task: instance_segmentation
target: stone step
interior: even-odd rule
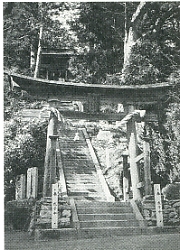
[[[94,171],[95,173],[95,168],[92,166],[90,166],[83,164],[80,166],[75,164],[71,165],[67,164],[68,165],[64,166],[64,171],[75,170],[80,170],[78,169],[82,170],[80,169]]]
[[[83,188],[82,186],[78,187],[77,188],[75,184],[73,188],[73,186],[69,187],[68,186],[68,191],[72,193],[73,192],[83,192],[83,191],[87,193],[88,194],[98,193],[102,193],[102,190],[97,188],[89,189],[91,188],[84,188],[86,187]]]
[[[81,174],[87,174],[91,175],[95,173],[95,171],[94,170],[90,170],[86,169],[88,170],[82,169],[76,169],[78,170],[72,169],[68,169],[70,170],[65,171],[67,170],[64,171],[65,175],[65,177],[67,177],[66,173],[76,174],[80,175]]]
[[[73,165],[74,162],[76,165],[82,164],[87,165],[85,164],[92,166],[94,166],[94,164],[91,158],[89,157],[85,157],[84,159],[82,158],[75,157],[75,160],[77,161],[73,162],[74,158],[73,160],[72,157],[70,158],[62,156],[62,160],[67,163],[65,164],[68,165],[68,163]]]
[[[94,189],[101,190],[101,185],[100,185],[97,183],[91,183],[93,184],[89,183],[67,183],[67,187],[71,189],[72,188],[76,187],[78,189],[89,189],[92,193]]]
[[[68,170],[70,171],[65,172],[67,171],[64,171],[65,178],[69,180],[73,179],[76,180],[81,180],[88,181],[86,180],[93,181],[98,181],[98,178],[95,172],[91,173],[93,174],[81,173],[79,174],[74,171],[76,170],[70,170],[72,171]]]
[[[122,207],[131,208],[130,202],[122,202],[118,201],[112,202],[92,202],[94,203],[79,201],[76,204],[76,206],[81,208],[84,207],[94,207],[92,208],[101,207],[111,207],[109,208],[118,207],[116,208]]]
[[[139,226],[138,222],[135,220],[93,220],[95,221],[89,220],[91,221],[80,221],[80,227],[83,228],[90,228],[94,227],[92,228],[101,227],[134,227]]]
[[[78,237],[78,233],[76,229],[74,228],[62,228],[58,229],[35,229],[35,240],[41,240],[58,239],[66,240],[73,239],[77,239]]]
[[[82,228],[78,230],[72,228],[52,229],[36,229],[35,232],[35,240],[45,240],[54,239],[58,240],[81,239],[103,238],[107,237],[120,236],[141,235],[142,231],[140,228],[136,227],[110,227],[106,227],[102,228]]]
[[[102,227],[104,228],[101,227],[97,228],[81,228],[79,232],[78,237],[83,239],[84,238],[101,238],[117,236],[121,236],[136,235],[140,235],[141,233],[141,229],[138,227]]]
[[[73,197],[75,201],[79,201],[90,202],[102,201],[106,201],[107,200],[106,197],[101,194],[100,196],[97,195],[96,197],[84,196],[79,196],[81,195],[76,196],[72,195],[74,196],[71,195],[71,197]]]
[[[127,220],[131,219],[129,220],[135,219],[135,217],[133,213],[120,213],[112,214],[106,213],[108,214],[78,214],[79,219],[80,221],[84,221],[101,220],[122,220],[129,219]]]
[[[97,185],[99,182],[96,180],[89,180],[91,179],[87,180],[82,180],[84,179],[80,180],[82,179],[78,180],[76,180],[75,178],[71,180],[67,180],[66,183],[67,185],[71,184],[72,185],[85,184],[85,185],[88,184],[93,185]]]
[[[85,207],[87,208],[80,207],[82,208],[78,207],[77,208],[78,214],[93,214],[108,213],[112,214],[119,213],[128,213],[132,212],[132,208],[130,207]]]

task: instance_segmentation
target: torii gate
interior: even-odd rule
[[[11,89],[16,83],[21,89],[26,91],[37,100],[59,99],[61,103],[65,101],[71,101],[81,102],[83,107],[80,111],[68,110],[60,110],[62,115],[68,118],[98,120],[121,121],[121,124],[127,124],[127,134],[129,153],[131,178],[133,195],[133,199],[137,200],[141,198],[140,191],[138,185],[140,184],[137,163],[144,156],[144,172],[145,174],[144,179],[145,193],[146,195],[151,194],[150,160],[149,144],[147,140],[144,141],[144,153],[138,156],[136,151],[137,145],[136,130],[135,123],[137,120],[146,122],[151,121],[158,121],[158,105],[167,100],[169,90],[174,86],[166,83],[147,85],[125,86],[94,84],[90,84],[67,82],[59,82],[51,80],[40,79],[16,74],[9,74]],[[120,102],[124,107],[124,111],[120,113],[116,113],[108,114],[100,112],[100,105],[112,103],[118,105]],[[49,124],[51,130],[56,130],[56,126],[58,118],[57,118],[52,109]],[[57,135],[52,133],[51,141],[53,141]],[[142,110],[146,110],[146,114],[141,117]],[[43,195],[47,195],[46,190]],[[28,110],[26,110],[26,115],[27,117]],[[51,180],[53,184],[55,180]]]

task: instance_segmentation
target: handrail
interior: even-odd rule
[[[130,202],[130,203],[132,207],[134,215],[135,213],[136,220],[138,220],[140,228],[146,228],[147,226],[146,220],[145,220],[140,212],[138,207],[135,201],[136,200],[131,199]]]
[[[102,187],[104,191],[105,195],[107,199],[107,201],[112,202],[116,201],[115,200],[115,199],[111,194],[106,181],[103,174],[99,164],[99,162],[95,153],[93,147],[89,138],[89,136],[85,128],[82,129],[82,130],[87,144],[93,161],[94,165],[96,169],[97,174],[100,181]]]
[[[57,141],[56,149],[57,159],[57,163],[58,163],[60,180],[59,180],[61,188],[61,194],[63,197],[67,197],[68,196],[67,193],[66,183],[63,169],[62,161],[61,157],[61,153],[60,148],[59,141]]]
[[[74,198],[70,197],[70,203],[72,211],[72,220],[74,228],[78,230],[80,229],[80,224],[77,211],[75,203]]]

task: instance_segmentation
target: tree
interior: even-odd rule
[[[20,117],[16,116],[12,118],[4,123],[4,184],[5,188],[4,192],[7,200],[14,198],[15,184],[15,180],[17,175],[22,174],[26,174],[28,168],[33,167],[38,167],[40,186],[42,191],[42,186],[43,166],[45,154],[46,138],[47,121],[43,120],[41,121],[37,119],[29,121],[21,121]]]
[[[79,5],[79,16],[75,22],[73,22],[72,27],[77,33],[79,42],[89,49],[83,62],[85,72],[89,72],[90,75],[95,78],[94,82],[101,78],[101,82],[106,79],[106,74],[111,74],[108,83],[119,84],[139,84],[159,82],[167,80],[168,76],[176,69],[178,64],[179,40],[179,17],[178,13],[179,7],[179,3],[175,2],[168,3],[152,2],[142,2],[112,3],[108,2],[106,3],[83,3]]]
[[[78,6],[79,10],[79,14],[76,19],[71,22],[71,28],[76,32],[78,39],[79,47],[83,48],[85,49],[80,50],[81,55],[74,63],[74,74],[77,75],[77,80],[85,81],[87,82],[100,83],[104,82],[106,78],[106,74],[112,74],[118,72],[122,68],[123,58],[123,49],[122,51],[123,43],[123,30],[120,24],[121,22],[124,23],[123,14],[123,5],[115,3],[101,3],[96,2],[92,3],[82,3]],[[71,70],[73,73],[73,66]]]
[[[133,14],[131,19],[126,18],[125,34],[124,49],[124,61],[121,79],[124,84],[128,79],[133,83],[140,82],[138,83],[164,81],[174,69],[178,62],[177,60],[176,53],[179,49],[178,33],[179,21],[178,13],[179,3],[169,3],[141,2],[137,7]],[[126,11],[128,11],[128,3],[126,6]],[[142,75],[140,78],[137,74]],[[138,55],[140,58],[138,61]]]
[[[70,4],[61,2],[59,3],[47,3],[49,2],[39,4],[35,2],[17,2],[13,3],[4,3],[4,66],[9,69],[13,69],[22,73],[29,74],[33,75],[32,68],[30,71],[30,58],[31,50],[35,51],[35,55],[41,53],[37,53],[39,41],[41,41],[41,47],[48,47],[61,48],[65,46],[69,47],[73,43],[74,39],[70,38],[70,34],[64,35],[66,31],[66,27],[62,27],[61,21],[60,23],[59,18],[55,18],[56,16],[60,16],[60,13],[69,8]],[[43,26],[43,33],[42,30],[42,24]]]

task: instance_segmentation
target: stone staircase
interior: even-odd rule
[[[78,129],[78,140],[74,141],[74,137],[77,132],[75,129],[66,131],[66,133],[59,133],[59,141],[61,153],[61,158],[66,186],[67,190],[67,194],[71,201],[73,227],[69,228],[47,229],[37,230],[36,235],[36,239],[57,238],[55,239],[86,238],[103,237],[117,235],[124,235],[141,234],[142,226],[137,219],[137,214],[134,208],[130,202],[113,201],[107,191],[109,191],[106,182],[101,180],[104,178],[98,165],[98,161],[96,158],[87,135],[83,129]]]
[[[79,138],[78,140],[74,141],[75,134],[77,133],[76,130],[68,130],[65,135],[60,133],[59,137],[61,152],[62,164],[64,167],[64,175],[65,177],[68,196],[72,197],[77,200],[83,200],[96,201],[94,200],[102,201],[106,201],[106,197],[99,180],[96,169],[89,151],[88,145],[87,144],[82,130],[78,130],[78,134]]]
[[[127,235],[136,234],[140,233],[140,229],[138,220],[136,218],[131,205],[129,202],[90,202],[76,201],[76,207],[80,225],[80,233],[81,237],[86,238],[105,236],[122,235]]]

